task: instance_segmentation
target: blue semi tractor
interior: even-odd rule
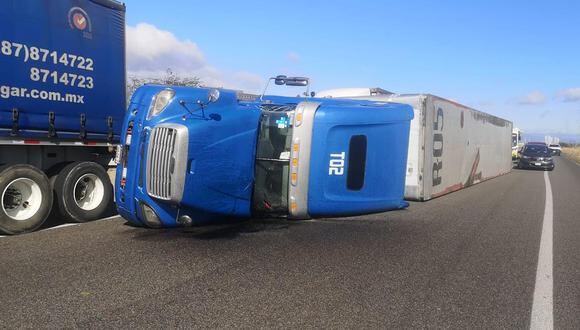
[[[133,224],[150,227],[170,227],[212,223],[225,219],[258,216],[275,217],[279,216],[300,219],[357,215],[406,207],[403,197],[410,120],[414,114],[409,105],[363,101],[251,95],[229,90],[146,85],[136,91],[130,102],[122,131],[116,180],[116,202],[119,213]]]
[[[2,0],[0,11],[0,232],[10,234],[31,231],[41,226],[52,210],[71,220],[82,222],[102,217],[112,205],[114,191],[105,169],[114,155],[114,148],[118,143],[126,107],[125,50],[125,6],[113,0],[66,0],[52,1],[30,0]]]

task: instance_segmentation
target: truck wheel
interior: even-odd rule
[[[56,193],[60,212],[64,217],[76,222],[85,222],[98,219],[104,216],[109,209],[112,202],[112,185],[105,169],[97,163],[84,161],[86,162],[75,162],[68,165],[59,173],[54,183],[54,189]]]
[[[0,212],[0,231],[9,234],[18,234],[33,231],[42,225],[50,213],[53,201],[53,197],[48,178],[43,172],[32,166],[23,164],[16,165],[7,165],[0,167],[0,189],[2,205]]]

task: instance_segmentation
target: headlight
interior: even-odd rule
[[[162,227],[162,223],[159,218],[155,211],[149,206],[142,202],[140,203],[141,207],[141,212],[145,222],[147,226],[154,228],[158,228]]]
[[[522,155],[522,158],[525,159],[530,159],[530,157],[528,156]]]
[[[171,89],[166,89],[159,92],[153,99],[151,103],[147,117],[148,120],[164,111],[167,106],[172,99],[175,95],[175,91]]]

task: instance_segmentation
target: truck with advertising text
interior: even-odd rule
[[[411,106],[381,102],[250,95],[230,90],[147,85],[136,91],[130,103],[122,131],[116,180],[116,201],[119,214],[135,225],[151,227],[171,227],[213,223],[226,219],[258,216],[302,219],[346,216],[378,212],[406,207],[403,197],[409,126],[413,114]],[[302,78],[275,79],[277,84],[297,85],[303,83]]]
[[[521,129],[514,127],[512,130],[512,160],[516,160],[519,158],[519,154],[525,143],[523,141],[523,132]]]
[[[51,1],[29,0],[3,0],[0,9],[0,198],[0,232],[10,234],[32,231],[40,226],[52,211],[71,221],[82,222],[100,218],[112,208],[113,190],[106,169],[114,154],[126,108],[125,83],[125,6],[113,0],[67,0]]]
[[[428,200],[510,172],[512,168],[511,156],[511,138],[512,126],[511,122],[431,94],[395,94],[380,88],[344,88],[317,92],[317,96],[323,98],[365,100],[380,102],[395,102],[413,106],[414,118],[411,123],[406,176],[405,198],[412,200]]]

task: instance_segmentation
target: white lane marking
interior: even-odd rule
[[[116,214],[118,215],[116,215],[105,218],[99,219],[91,222],[97,222],[109,220],[116,219],[116,218],[120,218],[120,215]]]
[[[65,223],[67,224],[64,224],[40,230],[37,232],[47,231],[62,228],[74,226],[78,226],[86,223]],[[114,215],[116,216],[111,216],[106,218],[100,219],[93,221],[92,221],[92,223],[97,222],[115,219],[121,217],[118,215]],[[12,237],[10,236],[6,236],[0,235],[0,238],[8,237]],[[87,223],[91,223],[91,222],[87,222]]]
[[[61,228],[73,226],[80,226],[78,225],[93,223],[103,221],[111,220],[119,217],[119,215],[109,217],[83,223],[68,223],[60,225],[53,227],[47,228],[40,231],[46,231]]]
[[[50,227],[39,231],[47,231],[56,229],[61,228],[73,226],[77,226],[81,224],[78,223],[68,223],[60,225],[52,227]]]
[[[542,232],[539,253],[531,317],[530,329],[534,330],[539,329],[546,329],[550,330],[554,328],[553,309],[553,201],[551,185],[549,179],[548,172],[544,172],[546,191],[545,208],[544,212]]]

